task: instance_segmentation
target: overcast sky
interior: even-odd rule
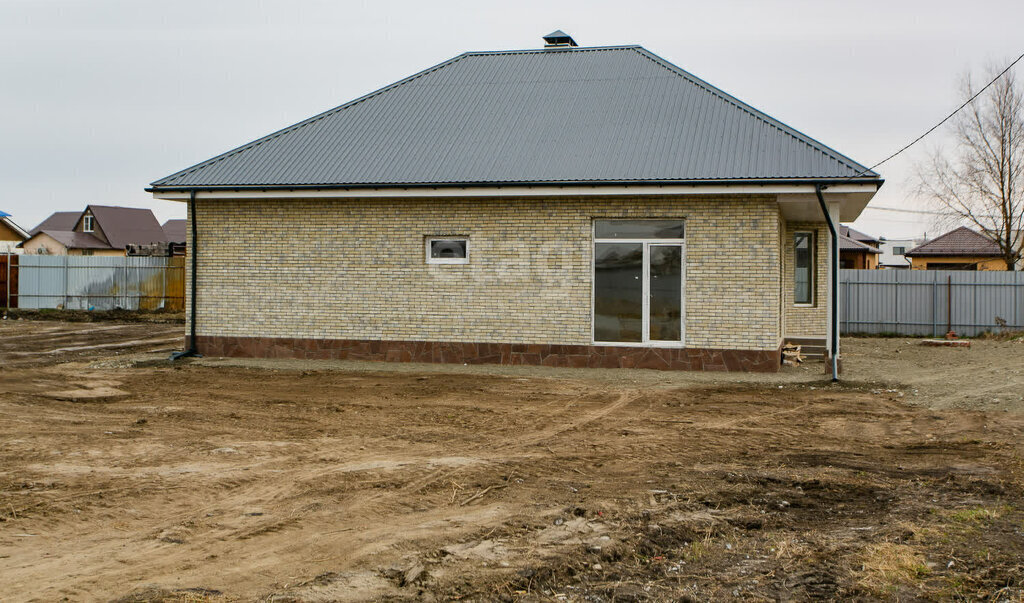
[[[561,27],[583,45],[639,44],[782,121],[865,164],[872,165],[916,137],[959,104],[955,86],[958,76],[992,62],[1006,62],[1024,51],[1024,1],[875,1],[557,2],[549,1],[481,2],[356,2],[288,0],[90,0],[0,0],[0,208],[28,229],[56,210],[80,210],[88,203],[149,207],[162,219],[185,216],[182,204],[154,200],[142,189],[152,181],[467,51],[540,47],[542,35]],[[936,135],[879,170],[887,181],[870,207],[922,207],[908,195],[914,161],[944,140]],[[915,236],[935,227],[924,216],[868,209],[854,225],[876,236]]]

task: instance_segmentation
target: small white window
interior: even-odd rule
[[[468,243],[468,238],[464,237],[432,237],[426,239],[426,262],[429,264],[467,264],[469,260]]]
[[[94,217],[91,215],[86,215],[83,219],[83,232],[94,232]]]

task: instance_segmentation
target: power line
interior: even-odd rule
[[[887,207],[869,206],[864,208],[867,210],[871,210],[895,212],[917,214],[940,215],[959,215],[954,212],[948,212],[932,210],[918,210]]]
[[[991,80],[983,87],[955,110],[915,139],[911,142],[879,162],[859,173],[839,183],[839,184],[851,181],[864,175],[899,155],[911,147],[941,126],[975,100],[986,90],[1024,58],[1024,53],[1022,53],[1002,71]]]

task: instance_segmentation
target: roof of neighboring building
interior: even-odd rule
[[[0,212],[0,222],[4,223],[19,236],[26,239],[31,235],[14,222],[11,218],[11,214],[1,211]]]
[[[60,243],[65,247],[71,249],[111,249],[111,246],[89,233],[69,231],[48,230],[44,230],[33,234],[33,237],[43,234],[48,236]]]
[[[71,212],[56,212],[52,214],[41,223],[31,230],[29,234],[33,235],[44,230],[48,230],[71,231],[75,225],[82,211],[73,211]]]
[[[857,241],[864,243],[871,243],[878,244],[880,240],[876,238],[845,225],[840,225],[840,235],[845,236]]]
[[[841,251],[847,251],[880,254],[883,252],[877,249],[843,234],[840,234],[839,238]]]
[[[93,249],[124,249],[130,244],[167,243],[167,238],[162,227],[149,209],[94,205],[88,205],[83,212],[58,212],[53,214],[31,232],[32,237],[42,232],[53,238],[68,248]],[[75,231],[81,216],[86,212],[91,212],[99,229],[109,244],[93,234]]]
[[[91,211],[103,234],[109,242],[112,248],[123,249],[129,244],[166,243],[167,239],[163,229],[153,214],[151,210],[143,208],[132,208],[109,206],[89,205],[86,209]]]
[[[879,175],[853,160],[748,105],[637,45],[588,48],[561,47],[532,50],[466,53],[355,100],[154,182],[150,191],[198,188],[258,188],[441,185],[704,183],[848,179],[881,183]]]
[[[960,227],[924,243],[905,252],[904,256],[988,256],[997,257],[1002,255],[997,244],[983,235],[967,227]]]
[[[187,219],[169,219],[162,226],[162,228],[168,241],[178,243],[187,241]]]

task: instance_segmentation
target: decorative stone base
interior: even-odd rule
[[[471,364],[537,365],[554,367],[633,368],[675,370],[774,372],[780,370],[781,350],[739,350],[576,345],[439,342],[281,338],[264,338],[197,336],[197,348],[200,353],[207,356],[355,360]]]

